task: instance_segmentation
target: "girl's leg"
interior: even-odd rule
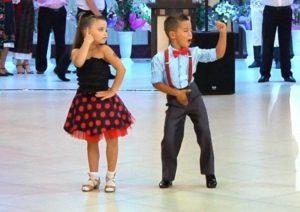
[[[18,60],[17,58],[16,63],[17,74],[24,74],[25,72],[23,68],[23,65],[21,60],[19,58]]]
[[[6,47],[4,47],[1,52],[1,60],[2,64],[1,62],[1,67],[5,67],[5,64],[8,52],[8,48]]]
[[[87,150],[88,158],[89,168],[90,172],[98,172],[99,160],[100,157],[99,150],[98,142],[87,142]]]
[[[0,76],[7,76],[5,71],[6,70],[1,67],[3,67],[2,63],[3,65],[2,56],[1,58],[2,52],[2,50],[0,50]]]
[[[106,151],[107,163],[108,169],[106,177],[106,181],[105,192],[115,192],[115,186],[116,188],[115,179],[115,173],[118,155],[118,138],[106,138],[107,146]]]
[[[13,74],[7,71],[5,67],[5,64],[8,52],[9,49],[6,47],[2,49],[1,54],[1,61],[0,68],[6,73],[9,75],[13,75]]]
[[[33,70],[32,72],[31,68],[29,64],[29,62],[26,58],[23,62],[23,67],[27,74],[33,74]]]
[[[100,158],[98,142],[95,142],[87,141],[87,151],[89,167],[89,179],[87,183],[83,185],[82,186],[82,191],[87,192],[91,191],[98,188],[100,183],[99,174],[98,175],[99,158]]]
[[[118,154],[118,138],[109,138],[111,139],[106,138],[107,145],[106,152],[107,161],[108,171],[113,172],[115,172],[117,162]]]

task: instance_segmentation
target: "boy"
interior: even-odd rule
[[[157,53],[153,58],[151,66],[152,76],[152,83],[155,88],[160,91],[167,94],[167,104],[168,108],[166,112],[164,131],[164,136],[161,145],[162,173],[162,179],[158,186],[161,188],[168,188],[172,186],[172,182],[175,178],[177,163],[177,158],[183,138],[184,130],[184,125],[186,116],[190,117],[194,125],[195,132],[197,137],[197,141],[201,148],[200,162],[201,174],[206,174],[206,186],[209,188],[216,188],[217,182],[214,173],[214,157],[206,109],[202,98],[197,86],[193,81],[193,74],[196,70],[197,62],[211,62],[223,57],[226,49],[226,24],[219,22],[215,22],[220,34],[216,49],[201,49],[197,47],[192,48],[188,48],[192,40],[192,28],[191,23],[188,17],[184,15],[166,17],[164,24],[165,32],[169,39],[170,45],[166,51]]]

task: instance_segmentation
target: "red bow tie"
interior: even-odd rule
[[[183,48],[179,51],[180,50],[173,50],[173,54],[176,59],[179,55],[187,55],[188,53],[188,48]]]

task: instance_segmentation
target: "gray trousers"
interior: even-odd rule
[[[184,134],[184,128],[186,116],[189,116],[194,125],[194,129],[197,138],[197,142],[201,148],[200,159],[200,166],[201,174],[214,174],[214,156],[208,120],[207,112],[201,95],[196,84],[192,83],[190,87],[192,91],[189,95],[189,104],[186,106],[182,105],[177,101],[176,97],[167,95],[167,104],[168,108],[166,112],[164,131],[164,136],[161,145],[162,173],[162,179],[170,181],[174,181],[177,167],[177,158],[182,142]]]

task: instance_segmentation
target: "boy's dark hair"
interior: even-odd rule
[[[90,26],[93,22],[97,20],[101,20],[106,21],[105,17],[104,16],[86,15],[83,12],[79,17],[78,25],[77,28],[73,45],[73,49],[76,48],[80,48],[84,40],[84,29],[85,29]]]
[[[168,16],[165,21],[164,24],[164,29],[167,36],[169,37],[169,32],[172,31],[176,31],[176,30],[178,27],[180,22],[184,21],[188,21],[190,20],[188,16],[183,14],[177,14],[179,15],[172,16]]]

